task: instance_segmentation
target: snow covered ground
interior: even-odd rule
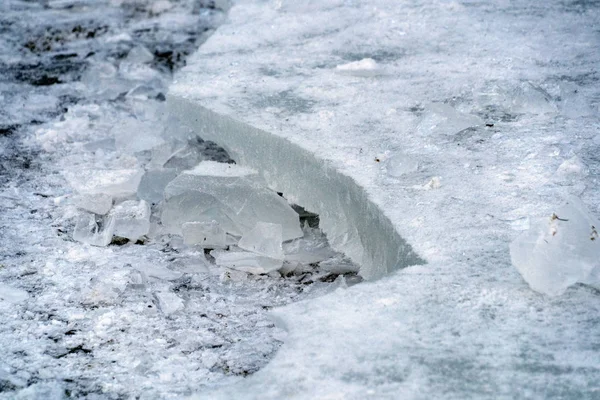
[[[597,398],[600,394],[599,290],[593,285],[577,284],[556,298],[533,292],[510,262],[509,243],[529,228],[530,218],[551,217],[570,194],[579,197],[597,219],[599,213],[600,87],[598,83],[600,3],[587,1],[512,2],[440,1],[271,1],[239,0],[229,13],[228,19],[177,74],[167,97],[172,111],[212,141],[216,140],[244,165],[260,170],[272,186],[319,214],[331,243],[360,263],[364,277],[381,279],[276,310],[274,314],[289,336],[271,363],[240,383],[197,395],[201,398]]]

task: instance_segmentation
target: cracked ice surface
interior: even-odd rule
[[[357,281],[355,264],[331,250],[320,229],[300,226],[297,213],[274,191],[268,193],[295,218],[294,236],[303,238],[286,243],[287,260],[276,259],[276,265],[256,265],[256,254],[245,252],[244,265],[252,274],[219,266],[201,246],[187,245],[184,238],[161,234],[159,217],[165,187],[182,172],[207,159],[223,163],[204,163],[192,173],[231,178],[231,171],[256,172],[226,163],[235,162],[217,144],[181,134],[179,123],[164,114],[164,91],[174,69],[182,66],[185,56],[202,41],[203,32],[218,23],[221,14],[208,3],[193,1],[91,1],[67,0],[36,2],[16,0],[0,4],[0,151],[0,399],[127,398],[182,398],[201,388],[237,381],[263,367],[278,349],[285,332],[275,326],[266,313],[270,308],[344,288]],[[219,241],[234,250],[238,239],[220,232]],[[315,257],[327,267],[314,266]],[[195,243],[199,232],[191,231]]]
[[[330,239],[378,277],[391,270],[398,252],[383,253],[392,246],[402,249],[401,237],[428,263],[393,272],[390,276],[315,300],[286,307],[275,314],[290,334],[271,364],[240,384],[208,394],[209,398],[550,398],[596,398],[600,390],[598,290],[577,284],[555,299],[533,292],[511,264],[508,245],[534,218],[549,217],[568,194],[580,197],[597,220],[600,209],[599,87],[598,82],[600,9],[597,2],[564,1],[532,2],[417,1],[408,3],[389,0],[308,2],[240,0],[230,11],[228,19],[176,76],[168,98],[173,110],[210,138],[217,138],[237,159],[261,172],[269,183],[320,215]],[[417,161],[399,173],[390,173],[393,156]],[[376,216],[366,198],[384,215],[374,225],[362,224],[361,215]],[[350,205],[345,212],[332,210],[322,204]],[[385,237],[390,240],[375,252],[368,252]]]

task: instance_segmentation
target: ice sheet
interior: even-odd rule
[[[284,347],[267,367],[237,386],[201,394],[205,398],[434,398],[593,397],[598,390],[598,349],[589,346],[600,338],[594,326],[600,312],[595,289],[581,285],[569,289],[558,301],[533,293],[511,264],[508,248],[526,219],[550,215],[566,194],[577,194],[597,217],[600,198],[596,183],[598,176],[598,89],[596,71],[599,40],[594,28],[600,19],[596,4],[575,2],[403,2],[389,0],[310,2],[240,0],[230,11],[227,23],[219,28],[176,77],[168,95],[170,109],[205,138],[218,142],[241,164],[258,170],[270,185],[310,211],[317,212],[332,244],[362,265],[361,273],[368,278],[382,277],[400,267],[427,261],[425,265],[402,269],[385,278],[277,311],[277,317],[289,331]],[[402,174],[389,174],[387,161],[399,154],[409,154],[419,165]],[[379,74],[341,74],[337,66],[360,71],[360,65],[350,63],[367,59],[375,60]],[[573,82],[578,91],[560,89]]]

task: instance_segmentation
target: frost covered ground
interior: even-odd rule
[[[509,244],[533,225],[533,218],[552,218],[570,194],[578,197],[597,220],[600,210],[599,169],[600,133],[599,40],[600,4],[591,1],[509,2],[443,1],[240,1],[230,10],[228,19],[177,74],[166,98],[173,111],[208,138],[216,140],[243,164],[260,170],[271,185],[319,214],[330,242],[360,262],[364,276],[381,279],[276,310],[274,314],[289,335],[271,363],[241,383],[198,395],[202,398],[589,398],[600,396],[599,283],[571,285],[561,296],[552,297],[534,292],[511,263]],[[567,248],[552,258],[548,272],[570,264],[578,255]]]
[[[223,16],[210,2],[185,1],[11,1],[0,6],[0,176],[0,399],[122,398],[180,398],[212,386],[237,381],[263,367],[277,351],[285,334],[267,315],[271,308],[324,294],[360,281],[354,264],[332,249],[318,227],[318,216],[298,209],[301,218],[247,169],[235,166],[226,151],[216,144],[185,136],[185,129],[165,113],[165,94],[173,72],[183,65],[188,54],[197,48]],[[243,252],[233,245],[239,238],[221,233],[227,247],[212,253],[192,244],[201,232],[193,222],[186,238],[163,231],[162,199],[165,179],[211,179],[217,170],[224,182],[234,172],[251,182],[267,204],[285,205],[298,224],[284,229],[276,246],[266,249],[268,256],[284,258],[268,275],[239,271],[240,255],[254,263],[262,244],[251,236],[239,245],[254,252]],[[204,160],[204,178],[197,167],[189,177],[184,172]],[[236,258],[230,269],[217,264],[228,256]],[[170,210],[185,216],[192,212],[175,205]],[[246,212],[238,224],[259,218]],[[281,237],[303,237],[281,244]],[[246,271],[258,270],[243,264]]]

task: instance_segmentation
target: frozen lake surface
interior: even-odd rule
[[[593,218],[600,217],[599,41],[600,3],[593,1],[510,2],[353,0],[307,1],[237,0],[225,16],[212,1],[86,0],[11,1],[0,7],[0,399],[122,398],[325,399],[535,398],[594,399],[600,395],[600,293],[597,281],[572,285],[560,296],[550,297],[533,291],[512,264],[508,245],[539,218],[550,218],[569,195],[579,197]],[[266,225],[226,190],[213,185],[210,199],[196,192],[216,175],[279,207],[285,202],[265,185],[317,215],[298,209],[303,230]],[[209,204],[190,221],[184,208],[194,204]],[[194,244],[209,239],[216,249],[208,251]],[[245,219],[231,218],[231,209],[244,210]],[[202,219],[209,210],[218,227]],[[368,281],[357,284],[356,267]],[[272,245],[285,236],[303,238]]]
[[[597,75],[600,13],[598,2],[482,2],[310,1],[306,2],[241,0],[230,10],[227,20],[175,77],[166,99],[172,110],[210,140],[216,140],[243,164],[260,170],[271,185],[321,215],[323,229],[333,245],[360,263],[362,276],[379,279],[308,302],[297,303],[274,311],[289,337],[268,366],[241,382],[205,396],[212,398],[590,398],[599,396],[598,281],[574,285],[554,298],[534,292],[511,264],[509,244],[541,217],[549,221],[570,194],[580,198],[595,219],[599,216],[599,87]],[[576,252],[559,257],[579,257]],[[595,226],[588,233],[593,241]]]

